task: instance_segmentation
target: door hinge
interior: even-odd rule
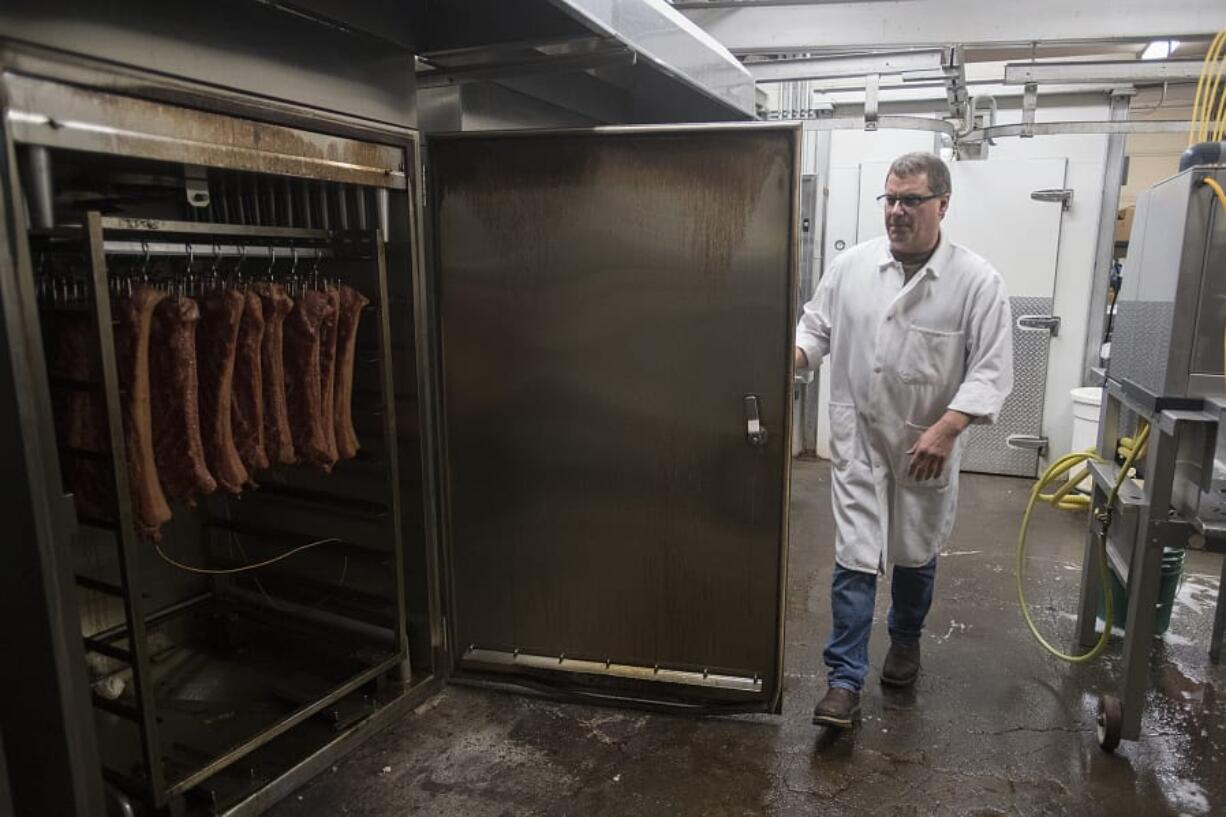
[[[1074,192],[1073,189],[1063,188],[1064,189],[1055,188],[1053,189],[1044,189],[1033,191],[1030,196],[1032,200],[1044,202],[1060,202],[1063,211],[1069,211]]]
[[[1043,436],[1020,434],[1015,435],[1010,435],[1006,440],[1006,447],[1021,450],[1035,450],[1041,455],[1047,451],[1048,445],[1048,438]]]
[[[1061,317],[1052,315],[1021,315],[1016,320],[1017,328],[1024,331],[1047,331],[1053,336],[1058,336],[1061,323]]]

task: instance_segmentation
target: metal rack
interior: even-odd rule
[[[1110,569],[1127,591],[1127,621],[1119,695],[1100,695],[1098,710],[1098,740],[1104,749],[1113,750],[1121,740],[1139,739],[1149,672],[1149,657],[1164,549],[1196,549],[1226,554],[1226,444],[1226,400],[1223,396],[1223,326],[1220,306],[1226,283],[1221,276],[1223,211],[1202,181],[1210,176],[1226,182],[1226,166],[1197,166],[1159,182],[1138,196],[1123,285],[1116,297],[1111,359],[1105,380],[1098,433],[1098,462],[1094,466],[1093,508],[1083,562],[1077,633],[1083,646],[1096,642],[1096,606],[1103,589],[1097,554],[1104,547]],[[1116,461],[1117,441],[1141,421],[1148,423],[1148,452],[1140,469],[1144,486],[1125,479],[1113,508],[1107,508],[1107,500],[1120,475]],[[1220,590],[1209,654],[1218,662],[1226,629],[1226,608]]]
[[[1148,408],[1117,381],[1109,379],[1105,385],[1099,437],[1099,453],[1104,462],[1093,464],[1093,507],[1104,507],[1120,470],[1113,462],[1115,442],[1123,432],[1122,415],[1129,412],[1148,421],[1151,427],[1142,488],[1127,479],[1121,489],[1110,525],[1105,532],[1103,521],[1092,514],[1083,564],[1077,626],[1079,642],[1088,647],[1096,642],[1097,605],[1103,589],[1096,551],[1104,535],[1108,566],[1127,591],[1127,624],[1123,650],[1123,672],[1118,695],[1099,696],[1098,739],[1103,748],[1113,750],[1121,740],[1138,740],[1149,679],[1149,659],[1164,548],[1183,548],[1226,554],[1226,520],[1217,521],[1181,506],[1179,460],[1212,461],[1218,435],[1226,431],[1226,400],[1208,400],[1197,410]],[[1226,629],[1226,604],[1219,592],[1209,652],[1212,661],[1219,662]],[[1222,579],[1226,588],[1226,559]],[[1118,621],[1126,611],[1116,611]]]
[[[105,777],[129,791],[141,791],[158,808],[304,721],[328,709],[361,688],[390,674],[407,674],[406,614],[389,316],[387,274],[382,235],[377,230],[346,232],[104,217],[91,211],[82,226],[31,232],[31,237],[42,250],[84,242],[89,268],[87,301],[96,327],[102,383],[53,384],[71,388],[101,388],[105,395],[109,456],[60,448],[62,454],[109,461],[115,486],[115,510],[111,519],[77,517],[79,525],[109,534],[118,552],[118,582],[78,574],[78,586],[122,601],[124,622],[84,638],[85,650],[130,667],[133,694],[129,700],[111,700],[93,693],[94,708],[138,729],[140,748],[138,772],[106,764]],[[378,544],[342,541],[340,549],[389,562],[393,579],[388,620],[379,626],[278,602],[275,611],[283,618],[289,610],[304,622],[340,627],[386,644],[382,653],[319,695],[295,703],[270,723],[218,753],[197,750],[196,762],[186,771],[170,767],[148,634],[190,614],[224,603],[229,611],[258,613],[262,600],[231,585],[210,580],[210,589],[150,611],[146,605],[140,558],[148,546],[138,538],[130,487],[117,360],[113,337],[108,256],[141,254],[263,257],[276,264],[277,259],[322,258],[371,268],[372,306],[376,316],[378,400],[373,414],[381,418],[378,466],[387,495],[381,501],[297,486],[292,477],[242,500],[244,506],[296,498],[328,511],[365,517]],[[218,499],[202,510],[201,529],[206,537],[241,532],[269,541],[302,542],[308,533],[272,514],[264,526],[232,518],[232,499]],[[273,602],[260,585],[265,600]]]

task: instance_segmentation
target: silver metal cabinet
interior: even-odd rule
[[[780,697],[793,339],[796,284],[799,129],[776,126],[704,126],[437,138],[429,142],[442,365],[446,510],[453,640],[460,673],[497,672],[577,689],[687,704],[728,703],[778,711]]]
[[[1223,216],[1210,191],[1199,186],[1206,175],[1226,183],[1226,168],[1193,168],[1159,183],[1139,196],[1121,293],[1117,301],[1117,317],[1108,376],[1123,383],[1137,400],[1147,393],[1165,398],[1206,396],[1222,394],[1223,342],[1220,332],[1222,311],[1226,302],[1226,279],[1221,274],[1221,259],[1226,258],[1226,240],[1219,226]]]

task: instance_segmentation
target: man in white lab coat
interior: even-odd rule
[[[892,163],[882,195],[887,236],[850,247],[830,264],[797,327],[796,369],[812,369],[830,354],[830,438],[836,561],[832,586],[833,629],[823,655],[828,671],[828,691],[814,710],[814,723],[837,727],[851,726],[859,717],[861,689],[868,671],[868,646],[878,576],[894,565],[888,626],[892,642],[882,669],[881,683],[903,687],[913,685],[920,670],[920,636],[932,599],[937,555],[953,528],[964,430],[971,422],[993,423],[1012,386],[1012,324],[1007,294],[1000,275],[982,258],[943,235],[940,227],[951,197],[950,171],[937,155],[911,152]]]

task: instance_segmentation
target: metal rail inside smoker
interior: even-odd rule
[[[157,241],[151,242],[128,240],[106,240],[103,245],[106,255],[139,255],[184,257],[190,254],[197,257],[271,258],[289,260],[293,257],[300,259],[329,258],[335,256],[332,251],[324,248],[251,244],[219,244]]]

